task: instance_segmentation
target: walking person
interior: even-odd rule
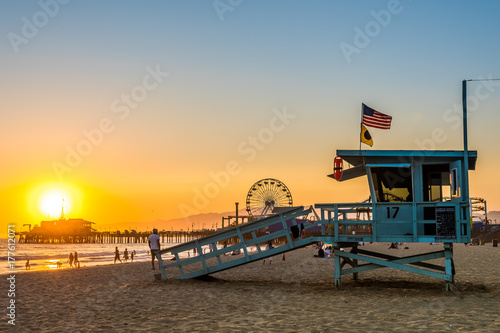
[[[117,247],[115,247],[115,253],[114,264],[116,264],[116,261],[119,260],[120,262],[121,264],[122,262],[120,258],[120,255],[119,251]]]
[[[151,234],[148,238],[148,243],[151,250],[152,269],[155,269],[154,265],[154,261],[156,256],[156,252],[160,250],[160,238],[158,234],[158,230],[157,229],[153,229],[153,234]]]
[[[73,265],[74,257],[72,251],[69,255],[69,265],[72,269]]]
[[[128,252],[127,247],[124,252],[124,262],[127,263],[128,259]]]
[[[75,267],[81,268],[80,267],[80,265],[78,257],[78,254],[75,250],[74,255],[74,263]]]

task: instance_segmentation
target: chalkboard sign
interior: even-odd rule
[[[436,207],[436,217],[437,239],[456,239],[456,230],[455,211],[455,207]]]

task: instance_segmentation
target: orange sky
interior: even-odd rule
[[[70,3],[25,43],[17,44],[5,37],[0,52],[2,71],[0,81],[0,197],[2,214],[0,235],[5,235],[7,224],[37,224],[48,215],[41,206],[47,191],[63,189],[67,215],[103,224],[177,218],[196,213],[232,211],[236,200],[243,205],[250,185],[263,178],[278,178],[290,188],[295,205],[331,202],[357,202],[369,196],[366,178],[339,183],[327,178],[337,149],[358,149],[361,102],[394,117],[391,130],[370,130],[374,140],[374,149],[462,149],[461,104],[461,80],[472,78],[498,78],[499,44],[490,42],[498,37],[499,27],[484,28],[483,21],[498,12],[497,3],[449,5],[407,2],[390,22],[362,44],[357,32],[378,23],[370,12],[385,10],[386,3],[362,2],[354,4],[343,2],[319,3],[299,2],[285,6],[246,3],[222,20],[211,6],[164,2],[148,6],[136,4],[118,5],[111,1],[96,8],[92,2]],[[494,138],[499,122],[500,82],[469,82],[469,146],[478,152],[477,170],[470,173],[470,195],[487,199],[489,210],[500,210],[500,180],[495,176],[500,160],[498,145]],[[31,17],[40,9],[36,3],[9,2],[0,4],[0,33],[6,36],[23,35],[23,17]],[[347,56],[344,48],[347,44],[356,46],[358,51]],[[470,16],[467,26],[454,18]],[[420,17],[427,17],[423,27]]]

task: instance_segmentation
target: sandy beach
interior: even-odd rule
[[[0,325],[0,330],[11,329],[18,331],[51,332],[86,331],[148,331],[157,330],[169,332],[209,331],[222,332],[245,331],[261,332],[276,331],[295,332],[410,331],[455,331],[500,332],[500,271],[499,266],[500,248],[492,248],[491,243],[483,246],[455,245],[456,288],[453,292],[446,292],[442,281],[427,277],[385,268],[361,273],[359,281],[353,281],[351,276],[343,276],[343,286],[339,290],[333,287],[334,260],[312,258],[316,250],[310,246],[287,253],[285,262],[276,256],[271,265],[255,262],[215,274],[205,280],[176,280],[158,281],[153,277],[160,271],[150,269],[150,263],[134,263],[40,272],[19,272],[16,276],[16,326],[8,325],[5,315]],[[365,248],[400,256],[439,250],[442,245],[410,244],[408,250],[389,250],[387,244],[367,244]]]

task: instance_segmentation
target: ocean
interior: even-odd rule
[[[50,244],[16,243],[14,248],[8,244],[8,239],[0,239],[0,274],[10,274],[27,271],[25,267],[26,261],[29,260],[31,267],[29,271],[50,270],[56,270],[58,262],[63,263],[61,269],[69,269],[69,254],[77,252],[80,263],[80,267],[87,267],[100,265],[113,264],[115,247],[118,247],[123,262],[123,253],[126,248],[129,254],[129,258],[128,262],[131,262],[130,257],[130,253],[135,250],[134,262],[149,261],[151,257],[147,254],[149,248],[147,243],[96,244]],[[162,249],[176,245],[179,243],[161,243]],[[9,264],[14,264],[12,269]]]

